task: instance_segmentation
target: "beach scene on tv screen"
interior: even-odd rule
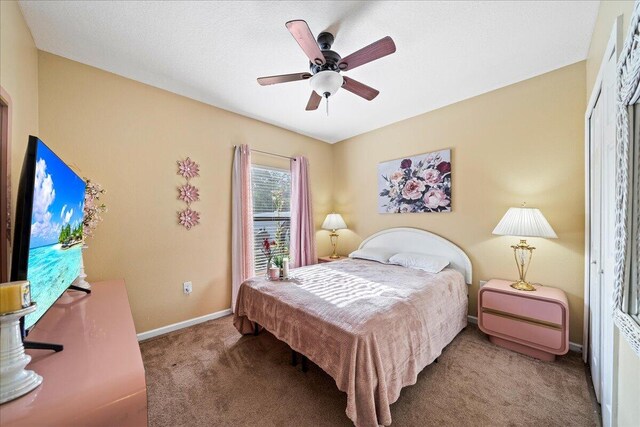
[[[81,266],[82,228],[85,187],[85,183],[45,145],[39,141],[36,154],[36,163],[27,278],[30,282],[32,299],[37,305],[37,310],[25,317],[25,327],[30,328],[59,297],[64,291],[79,275]]]

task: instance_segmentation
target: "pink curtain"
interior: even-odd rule
[[[291,262],[294,267],[299,267],[317,263],[315,239],[315,232],[308,175],[308,161],[303,155],[291,160],[290,164],[291,172],[291,229],[290,242]]]
[[[232,187],[232,304],[231,308],[235,313],[237,295],[241,284],[246,280],[254,275],[254,265],[253,216],[251,181],[251,153],[248,145],[235,146],[233,166]]]

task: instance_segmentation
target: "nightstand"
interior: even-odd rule
[[[318,257],[318,263],[325,263],[342,260],[347,258],[349,257],[343,256],[338,257],[340,258],[330,258],[330,256],[326,256],[322,257]]]
[[[536,291],[520,291],[510,287],[511,281],[492,279],[480,288],[478,298],[478,327],[489,336],[490,341],[497,345],[546,361],[553,361],[557,355],[562,355],[567,353],[569,345],[569,311],[568,302],[565,294],[562,290],[550,287],[536,285]]]

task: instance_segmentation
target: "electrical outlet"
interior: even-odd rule
[[[192,291],[192,282],[188,281],[183,283],[183,290],[184,294],[189,295]]]
[[[479,282],[479,286],[482,287],[488,282],[485,280],[480,280]]]

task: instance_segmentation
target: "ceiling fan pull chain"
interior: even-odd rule
[[[329,94],[327,93],[325,93],[326,103],[326,112],[327,118],[329,115]]]

